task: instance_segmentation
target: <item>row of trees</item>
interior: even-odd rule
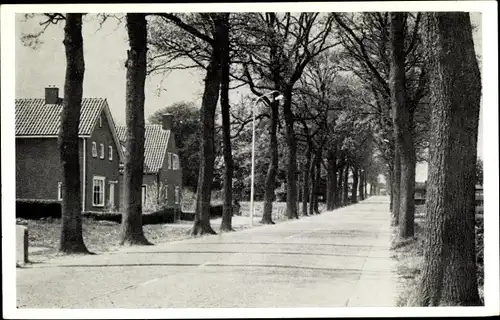
[[[399,225],[399,236],[405,239],[414,235],[414,193],[416,160],[429,158],[427,239],[421,291],[422,305],[457,304],[475,304],[479,301],[475,273],[473,187],[475,168],[480,87],[480,77],[472,40],[470,20],[466,13],[152,13],[128,13],[126,17],[130,48],[127,57],[126,113],[128,138],[125,165],[125,209],[123,213],[121,244],[149,244],[142,231],[140,191],[142,179],[144,140],[144,81],[148,72],[166,72],[170,70],[196,68],[205,72],[204,92],[196,131],[199,143],[196,211],[192,234],[216,233],[210,226],[209,212],[217,146],[221,145],[223,164],[223,220],[220,231],[231,231],[234,161],[233,143],[248,136],[246,124],[250,123],[251,104],[230,105],[229,90],[243,85],[264,102],[258,116],[267,166],[264,183],[264,202],[263,223],[273,223],[271,213],[280,162],[284,163],[287,199],[287,218],[298,218],[298,178],[302,171],[302,215],[313,214],[317,209],[316,192],[322,177],[326,177],[327,208],[331,209],[347,203],[348,174],[352,172],[354,192],[357,188],[362,199],[366,194],[366,183],[375,184],[378,175],[385,171],[391,186],[391,204],[394,225]],[[63,229],[60,248],[64,251],[86,251],[81,234],[78,158],[77,135],[74,129],[81,99],[84,68],[81,29],[82,14],[47,14],[48,22],[66,21],[65,38],[67,65],[65,88],[65,100],[61,134],[61,157],[65,174],[63,182]],[[283,95],[283,103],[265,94],[270,92]],[[220,101],[221,124],[216,123],[217,106]]]

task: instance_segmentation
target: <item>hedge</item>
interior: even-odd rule
[[[60,201],[48,200],[16,200],[16,218],[29,219],[56,218],[61,218],[61,205]],[[142,215],[143,225],[151,224],[170,223],[174,223],[175,211],[180,209],[167,208],[151,213]],[[82,216],[99,221],[110,221],[118,223],[121,223],[121,213],[117,212],[84,212]],[[210,207],[210,214],[211,218],[215,218],[222,217],[223,205],[215,205]],[[184,212],[180,211],[180,220],[193,221],[194,219],[194,212]]]
[[[30,219],[53,218],[61,218],[61,205],[60,201],[50,200],[16,200],[16,218]]]

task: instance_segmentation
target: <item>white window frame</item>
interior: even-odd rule
[[[113,159],[113,148],[112,146],[108,146],[109,160],[112,161]]]
[[[97,144],[94,140],[92,143],[92,156],[95,158],[97,158],[98,155],[97,150]]]
[[[58,187],[57,192],[58,190],[57,194],[57,198],[60,202],[63,198],[62,193],[63,193],[62,186],[62,182],[58,182]]]
[[[167,185],[169,184],[165,185],[165,201],[167,204],[168,200],[168,193],[169,185]]]
[[[106,178],[102,176],[93,176],[92,199],[92,203],[93,207],[104,207],[105,205],[106,182]],[[95,195],[96,181],[98,181],[102,183],[101,188],[102,188],[100,192],[99,190],[99,193],[102,193],[102,203],[95,203]]]
[[[168,152],[168,160],[167,158],[168,165],[168,169],[172,169],[172,153],[170,152]]]
[[[104,159],[105,158],[105,154],[104,149],[105,151],[104,144],[102,143],[100,143],[100,159]]]
[[[174,196],[175,200],[175,204],[180,204],[180,188],[181,187],[177,186],[175,188],[175,194]]]

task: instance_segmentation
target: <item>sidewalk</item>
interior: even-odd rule
[[[390,216],[386,197],[373,197],[363,202],[319,215],[256,228],[146,247],[131,247],[100,255],[73,257],[63,257],[17,270],[17,294],[18,308],[170,308],[288,307],[394,306],[396,294],[396,273],[390,250]],[[235,223],[244,223],[246,217],[235,217]]]

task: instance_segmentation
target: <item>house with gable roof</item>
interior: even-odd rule
[[[15,136],[16,158],[16,199],[32,201],[62,201],[62,169],[58,146],[58,137],[63,99],[59,97],[59,89],[55,87],[47,87],[45,91],[45,98],[15,99]],[[119,205],[119,168],[123,155],[113,119],[110,112],[107,100],[103,98],[82,98],[79,132],[80,174],[82,186],[82,211],[87,212],[93,212],[114,211]]]
[[[181,209],[182,185],[182,172],[178,152],[176,147],[174,134],[172,130],[172,114],[163,114],[162,125],[145,125],[145,142],[144,165],[142,193],[143,212],[152,204],[170,208]],[[116,126],[118,137],[122,145],[124,154],[126,153],[125,146],[127,138],[126,126]],[[121,189],[121,199],[120,203],[124,203],[123,200],[124,193]],[[123,171],[120,177],[123,180]],[[123,189],[123,183],[121,185]]]

